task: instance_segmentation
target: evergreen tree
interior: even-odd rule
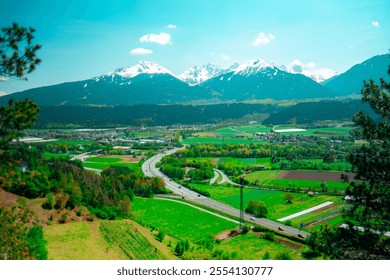
[[[390,84],[381,79],[378,86],[374,81],[364,82],[364,86],[361,92],[363,101],[368,103],[376,114],[376,118],[372,118],[360,111],[352,117],[358,128],[356,136],[366,141],[366,143],[351,153],[349,159],[357,176],[362,182],[352,182],[346,193],[350,198],[351,207],[345,212],[346,228],[339,228],[323,227],[320,232],[313,233],[308,240],[312,255],[322,254],[334,259],[390,259],[390,239],[384,234],[390,230],[390,125],[389,121],[390,113]]]
[[[16,22],[10,27],[1,28],[2,33],[0,35],[0,77],[6,78],[11,77],[21,78],[22,79],[27,80],[25,74],[34,71],[36,67],[41,61],[36,55],[36,51],[42,47],[38,44],[33,44],[34,34],[35,30],[31,28],[20,27]]]

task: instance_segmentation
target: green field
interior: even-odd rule
[[[330,216],[330,215],[339,214],[341,209],[345,207],[345,203],[340,202],[336,202],[331,205],[323,209],[304,214],[298,217],[291,219],[292,225],[298,227],[302,222],[305,226],[313,222],[321,220],[326,218]]]
[[[54,158],[66,159],[70,159],[73,155],[67,154],[57,154],[46,152],[44,152],[43,155],[44,159],[47,160]]]
[[[317,195],[312,197],[303,193],[294,193],[294,198],[293,203],[289,204],[286,203],[284,197],[285,192],[277,191],[265,190],[243,189],[244,197],[244,207],[245,209],[250,200],[259,200],[265,203],[269,213],[267,218],[275,220],[298,212],[320,204],[329,201],[339,202],[342,199],[340,197],[325,195]],[[239,210],[240,200],[239,188],[232,187],[214,186],[195,184],[190,184],[199,189],[207,191],[211,194],[211,198],[225,203],[231,205]]]
[[[141,260],[158,259],[176,259],[166,246],[156,241],[149,231],[132,221],[128,220],[120,221],[107,221],[83,222],[50,225],[44,228],[44,236],[48,243],[47,247],[49,255],[49,259],[56,260],[114,260],[137,259]]]
[[[266,170],[264,171],[256,171],[246,175],[245,178],[249,183],[253,184],[256,182],[258,182],[258,184],[270,184],[276,177],[280,172],[279,170]]]
[[[116,166],[127,167],[135,171],[139,171],[141,169],[138,163],[133,163],[123,162],[122,159],[118,158],[100,157],[91,157],[86,160],[86,161],[82,162],[82,165],[85,167],[103,170],[104,169],[111,166]]]
[[[160,248],[155,247],[162,244],[157,243],[151,235],[143,233],[139,227],[135,226],[135,224],[127,219],[123,221],[101,221],[100,228],[102,235],[107,241],[108,243],[119,247],[129,259],[136,260],[157,260],[172,259],[173,255],[169,253],[167,257]]]
[[[266,168],[271,168],[271,164],[270,159],[269,157],[263,158],[237,158],[227,157],[224,157],[220,158],[218,163],[222,163],[229,164],[236,166],[240,168],[245,167],[248,165],[262,165]]]
[[[192,242],[196,242],[213,236],[225,230],[236,228],[237,224],[198,210],[187,205],[171,201],[155,199],[149,199],[136,197],[133,203],[133,213],[135,220],[150,227],[156,228],[177,239],[183,240],[187,239]]]
[[[52,260],[96,260],[119,259],[128,259],[124,253],[120,249],[115,246],[111,246],[101,235],[99,230],[100,222],[86,223],[88,222],[76,222],[78,223],[59,224],[51,225],[44,228],[44,237],[47,241],[48,258]]]
[[[243,144],[262,143],[266,143],[262,140],[255,140],[243,138],[224,138],[204,137],[191,137],[183,139],[183,144],[187,144],[191,145],[198,144]]]
[[[290,255],[292,259],[302,259],[300,251],[295,251],[282,245],[278,243],[269,241],[258,237],[252,234],[247,234],[245,235],[241,235],[231,239],[222,242],[218,247],[218,249],[223,250],[226,255],[231,255],[235,256],[235,259],[242,260],[262,260],[267,251],[269,254],[271,259],[275,259],[281,253],[286,253]]]

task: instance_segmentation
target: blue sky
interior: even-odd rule
[[[30,26],[36,29],[36,42],[43,46],[38,55],[42,60],[36,71],[29,75],[27,82],[13,79],[0,83],[0,93],[10,93],[35,87],[86,79],[106,73],[122,66],[128,67],[141,60],[155,61],[178,75],[193,65],[211,63],[227,66],[236,62],[245,63],[252,59],[260,58],[278,65],[287,64],[296,59],[306,64],[315,64],[317,68],[325,67],[341,72],[345,71],[352,66],[378,54],[388,53],[390,46],[390,0],[332,0],[328,1],[235,0],[172,0],[168,1],[156,0],[90,0],[44,0],[38,1],[0,0],[0,27],[9,26],[14,21],[23,26]]]

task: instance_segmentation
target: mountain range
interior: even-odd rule
[[[363,80],[373,79],[378,82],[380,77],[386,77],[389,60],[389,55],[378,55],[352,67],[344,73],[335,76],[321,83],[315,81],[321,81],[335,74],[332,70],[326,69],[311,71],[308,67],[297,61],[287,66],[278,66],[260,59],[251,61],[240,65],[236,64],[225,68],[210,64],[192,67],[179,76],[175,74],[157,63],[144,61],[127,68],[119,68],[103,75],[82,81],[72,82],[32,89],[0,97],[0,104],[6,104],[9,98],[17,99],[30,98],[42,106],[79,105],[97,105],[101,106],[124,105],[197,103],[201,102],[208,103],[239,101],[270,98],[277,100],[328,98],[339,96],[345,96],[358,93],[363,85]]]

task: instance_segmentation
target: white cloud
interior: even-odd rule
[[[380,24],[379,25],[379,21],[372,21],[371,23],[373,27],[378,28]]]
[[[269,35],[264,34],[266,33],[260,32],[257,36],[253,42],[253,46],[257,46],[269,44],[270,42],[276,38],[272,33],[267,34]]]
[[[307,67],[312,68],[313,68],[317,65],[313,62],[309,62],[307,65]]]
[[[166,28],[171,29],[176,29],[177,27],[178,26],[171,24],[169,24],[165,26]]]
[[[153,53],[153,51],[149,49],[140,48],[136,48],[132,50],[131,49],[130,54],[135,55],[148,55]]]
[[[169,34],[165,33],[162,33],[158,34],[149,34],[145,35],[140,38],[140,42],[144,43],[145,42],[157,43],[163,45],[165,45],[169,43],[173,43],[171,41],[171,37]]]
[[[222,56],[222,60],[229,60],[230,58],[230,56],[226,54],[223,54]]]

